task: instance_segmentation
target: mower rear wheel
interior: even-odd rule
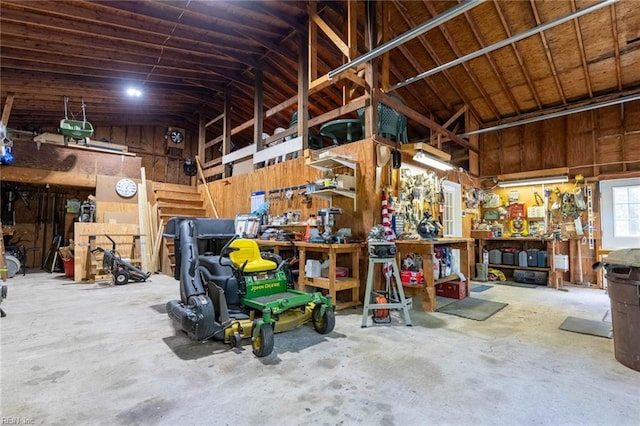
[[[335,315],[334,311],[330,307],[326,307],[324,315],[320,316],[321,309],[321,305],[316,305],[313,310],[312,317],[313,324],[316,331],[321,334],[327,334],[331,332],[334,328],[335,324]]]
[[[273,327],[269,324],[263,324],[260,328],[259,336],[252,339],[252,347],[254,355],[258,357],[264,357],[268,355],[273,351],[274,345],[274,336]]]
[[[128,283],[130,277],[129,273],[125,270],[119,270],[121,271],[117,271],[114,275],[114,280],[116,285],[124,285]]]
[[[230,337],[230,345],[232,349],[237,349],[241,348],[242,342],[242,338],[238,332],[234,332]]]

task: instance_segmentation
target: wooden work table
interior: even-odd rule
[[[256,239],[257,244],[261,249],[266,248],[272,248],[273,252],[274,253],[279,255],[281,251],[291,250],[295,250],[295,246],[296,242],[292,241],[265,240]]]
[[[395,241],[398,252],[397,255],[398,265],[402,265],[402,253],[412,253],[421,254],[423,261],[423,273],[424,277],[422,285],[418,286],[404,286],[405,293],[410,296],[419,296],[422,300],[422,310],[431,312],[436,310],[436,298],[435,285],[438,284],[459,279],[458,275],[452,275],[441,279],[435,280],[433,274],[433,259],[434,247],[439,246],[445,246],[454,249],[460,250],[460,272],[464,275],[467,282],[466,291],[469,296],[469,282],[471,271],[471,267],[474,263],[474,258],[473,239],[469,238],[440,238],[436,240],[399,240]]]
[[[316,243],[312,243],[297,241],[294,244],[299,252],[299,258],[300,270],[298,284],[300,290],[306,290],[306,287],[316,287],[328,290],[329,294],[336,305],[336,309],[343,309],[355,306],[359,304],[359,289],[360,285],[359,272],[359,264],[360,254],[362,247],[361,243],[334,244]],[[316,253],[319,258],[328,258],[329,262],[329,266],[328,277],[307,277],[305,274],[305,267],[307,258],[310,253]],[[338,256],[343,255],[349,259],[341,259],[341,264],[349,268],[351,276],[343,278],[336,278],[336,266],[338,266]],[[339,301],[336,294],[343,291],[350,293],[348,301]]]

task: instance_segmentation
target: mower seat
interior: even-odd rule
[[[248,239],[235,239],[229,246],[238,250],[230,252],[229,257],[232,263],[239,268],[244,265],[243,271],[247,273],[255,273],[275,270],[278,266],[275,262],[263,259],[261,256],[259,246],[254,240]]]

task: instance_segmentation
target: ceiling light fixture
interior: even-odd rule
[[[134,97],[136,98],[141,97],[142,94],[141,90],[133,87],[131,87],[127,89],[126,92],[129,97]]]
[[[512,187],[523,186],[538,185],[560,183],[564,183],[568,182],[568,176],[555,176],[553,177],[524,179],[511,181],[499,182],[498,186],[503,188]]]
[[[424,153],[423,151],[419,151],[413,156],[413,160],[423,164],[442,171],[447,171],[455,169],[451,164]]]

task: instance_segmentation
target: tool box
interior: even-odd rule
[[[460,299],[464,299],[466,296],[466,282],[456,281],[449,281],[451,282],[442,283],[435,286],[436,290],[436,295],[449,298]]]

